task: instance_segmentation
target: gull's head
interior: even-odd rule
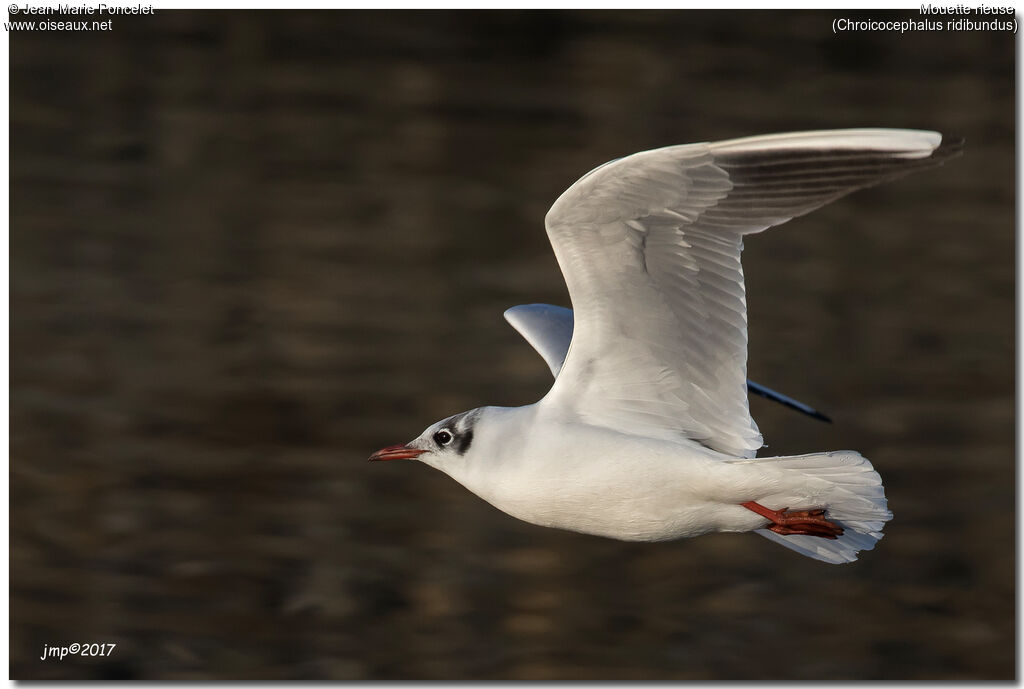
[[[435,468],[450,474],[453,468],[465,463],[474,444],[474,437],[485,408],[479,408],[451,416],[433,424],[426,429],[415,439],[408,443],[389,446],[377,451],[369,457],[369,461],[382,461],[400,459],[416,459]]]

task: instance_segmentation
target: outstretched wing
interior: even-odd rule
[[[655,437],[693,439],[729,456],[752,457],[763,441],[749,413],[746,386],[746,308],[741,260],[742,238],[810,211],[851,192],[937,163],[960,149],[958,144],[944,144],[937,132],[870,129],[796,133],[670,147],[639,153],[603,165],[581,178],[556,201],[546,216],[546,227],[572,299],[575,322],[571,345],[557,380],[543,402],[548,412],[587,423]]]

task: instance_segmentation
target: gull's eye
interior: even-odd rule
[[[437,431],[433,436],[433,440],[440,446],[445,446],[452,442],[453,438],[452,433],[445,429]]]

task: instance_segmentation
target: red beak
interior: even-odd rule
[[[400,459],[413,459],[427,451],[425,450],[411,448],[404,444],[397,444],[380,449],[371,455],[368,461],[384,461]]]

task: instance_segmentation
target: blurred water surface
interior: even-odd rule
[[[116,18],[109,33],[27,32],[11,34],[11,674],[18,678],[141,678],[1010,679],[1014,672],[1014,223],[1014,48],[1012,36],[987,33],[831,34],[832,13],[670,12],[161,12],[151,18]],[[532,403],[549,385],[548,369],[500,317],[510,304],[568,299],[541,225],[548,205],[578,176],[608,159],[656,146],[785,130],[859,126],[928,127],[968,138],[965,156],[944,167],[857,195],[747,242],[751,377],[830,412],[836,424],[819,424],[755,397],[751,407],[774,455],[851,447],[871,458],[884,477],[895,518],[878,548],[853,565],[829,568],[751,535],[715,535],[671,544],[628,544],[534,527],[506,517],[438,473],[415,463],[365,464],[369,451],[411,438],[438,418],[479,405]],[[38,660],[43,645],[118,642],[109,659]]]

